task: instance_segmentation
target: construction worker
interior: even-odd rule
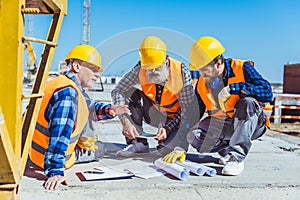
[[[97,159],[103,155],[103,144],[96,142],[96,136],[92,135],[86,136],[84,130],[88,129],[88,118],[92,120],[105,120],[113,118],[117,113],[130,113],[126,106],[113,106],[110,104],[105,104],[100,102],[96,102],[89,98],[85,92],[84,87],[89,88],[93,87],[96,81],[100,76],[99,72],[103,72],[101,65],[101,56],[95,48],[89,45],[77,45],[70,51],[65,60],[70,70],[63,75],[58,76],[47,83],[44,90],[44,94],[39,112],[30,150],[29,157],[32,163],[44,169],[44,173],[48,178],[44,184],[45,189],[57,189],[61,183],[67,184],[67,180],[64,176],[64,170],[71,167],[75,162],[90,161]]]
[[[147,36],[141,43],[139,49],[140,61],[129,71],[125,74],[111,92],[113,104],[118,105],[123,105],[128,104],[130,110],[132,114],[131,116],[126,114],[119,115],[120,120],[123,128],[122,132],[126,139],[128,146],[124,149],[117,152],[117,156],[131,156],[136,154],[149,152],[149,145],[147,139],[139,137],[143,132],[143,122],[148,124],[157,128],[156,135],[158,142],[157,151],[164,155],[172,151],[175,146],[179,146],[187,150],[188,144],[186,140],[186,129],[184,124],[188,107],[191,103],[194,96],[190,73],[187,67],[182,63],[168,56],[166,53],[167,48],[165,43],[159,38],[155,36]],[[137,83],[141,90],[135,87]]]
[[[200,76],[195,90],[198,100],[200,116],[201,119],[206,110],[208,115],[198,122],[189,132],[187,138],[188,142],[200,153],[207,152],[218,152],[221,156],[219,163],[225,165],[222,170],[222,174],[227,175],[239,175],[244,169],[244,161],[252,145],[252,140],[257,139],[265,133],[266,129],[266,119],[262,107],[266,103],[272,101],[272,90],[269,82],[262,77],[256,70],[252,61],[224,58],[222,54],[225,50],[222,44],[215,38],[209,36],[205,36],[198,39],[193,45],[190,52],[190,69],[200,71]],[[166,162],[174,162],[179,158],[185,157],[186,152],[182,150],[178,150],[170,153],[163,158]]]

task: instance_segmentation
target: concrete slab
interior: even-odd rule
[[[209,166],[214,167],[218,173],[215,177],[190,175],[186,181],[181,181],[169,175],[146,179],[137,178],[117,180],[82,182],[74,173],[95,167],[108,166],[116,166],[134,160],[139,160],[145,162],[151,163],[160,156],[156,154],[132,158],[120,158],[116,156],[114,152],[108,152],[103,159],[97,162],[75,165],[65,172],[69,182],[69,186],[60,186],[59,190],[55,191],[47,191],[43,189],[44,177],[41,172],[37,172],[31,169],[27,169],[21,183],[20,191],[21,199],[35,200],[36,199],[71,199],[75,200],[80,199],[150,199],[243,199],[299,199],[300,193],[300,149],[300,138],[283,135],[268,130],[265,135],[259,139],[253,142],[253,146],[245,162],[245,170],[240,176],[222,176],[220,173],[222,166],[212,162],[217,160],[218,155],[214,154],[206,154],[201,156],[193,149],[189,148],[189,157],[202,162]],[[99,140],[105,141],[108,149],[116,151],[121,148],[125,141],[121,133],[121,124],[116,120],[109,122],[97,123],[97,133]],[[156,144],[156,140],[149,140],[150,147],[155,148]],[[150,132],[156,130],[151,127],[146,127],[146,131]]]

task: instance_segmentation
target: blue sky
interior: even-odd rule
[[[91,37],[90,44],[98,48],[103,58],[102,64],[106,70],[102,75],[121,75],[135,65],[139,59],[138,48],[142,39],[149,35],[155,35],[161,38],[167,45],[169,54],[188,65],[189,61],[189,52],[193,42],[201,36],[210,35],[219,39],[226,49],[224,56],[239,59],[247,59],[255,62],[255,68],[267,79],[273,83],[283,83],[283,65],[289,63],[300,63],[300,1],[296,0],[202,0],[195,1],[181,0],[124,1],[118,0],[110,1],[91,0],[91,7],[90,11],[91,17]],[[50,70],[56,70],[59,61],[63,60],[71,48],[82,43],[83,15],[83,0],[69,0],[68,9],[68,14],[64,19],[52,64]],[[51,17],[38,15],[34,17],[33,32],[33,37],[45,38]],[[43,47],[38,44],[33,44],[38,58]]]

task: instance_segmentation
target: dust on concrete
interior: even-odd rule
[[[273,123],[271,124],[271,128],[269,128],[273,131],[277,131],[275,132],[281,133],[292,136],[299,137],[300,137],[300,122],[296,121],[298,122],[288,123],[275,124]]]

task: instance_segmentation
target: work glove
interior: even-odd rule
[[[229,94],[230,90],[229,85],[225,87],[219,92],[218,97],[218,99],[220,107],[223,112],[226,112],[226,109],[225,104],[230,97],[230,92]]]
[[[99,147],[95,145],[95,143],[97,140],[96,136],[91,137],[87,137],[81,136],[78,141],[77,144],[80,148],[88,151],[96,151],[98,148]]]
[[[179,158],[179,162],[181,162],[181,163],[185,161],[186,157],[186,152],[183,148],[179,147],[175,147],[173,151],[168,154],[164,156],[162,160],[168,163],[175,163]]]
[[[271,124],[270,121],[270,117],[272,113],[273,109],[273,108],[270,103],[268,103],[262,107],[263,109],[263,111],[265,119],[265,124],[268,129],[270,129]]]

